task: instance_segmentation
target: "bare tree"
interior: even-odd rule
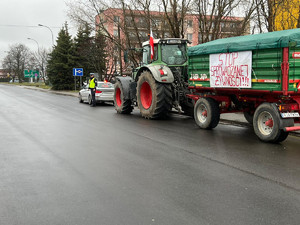
[[[47,73],[46,75],[47,67],[47,63],[49,55],[49,51],[47,49],[43,48],[41,49],[39,49],[39,51],[34,53],[34,57],[36,62],[36,67],[39,69],[40,73],[40,79],[41,77],[44,82],[47,80]]]
[[[167,21],[171,31],[171,36],[173,37],[180,38],[184,38],[185,35],[184,30],[185,32],[184,25],[184,20],[186,16],[186,15],[189,11],[189,8],[192,1],[190,0],[161,0],[162,2],[166,20]]]
[[[255,32],[250,32],[250,24],[256,17],[255,13],[258,6],[257,5],[255,1],[256,0],[242,0],[241,4],[239,5],[239,9],[241,12],[240,17],[241,15],[242,19],[239,23],[235,30],[234,35],[236,36],[240,36],[246,34],[248,32],[253,34]]]
[[[103,0],[91,0],[87,1],[79,0],[69,1],[68,5],[70,10],[69,15],[72,20],[79,24],[85,22],[87,22],[105,35],[108,40],[109,45],[116,46],[113,48],[112,46],[108,47],[114,49],[113,53],[114,57],[109,57],[113,60],[109,63],[108,71],[114,71],[117,63],[124,71],[130,66],[122,60],[125,51],[128,52],[128,57],[131,63],[137,66],[140,60],[141,54],[127,50],[134,48],[141,48],[143,42],[149,39],[150,28],[152,28],[155,37],[184,37],[184,18],[188,11],[188,7],[191,1],[192,0],[114,0],[108,3]],[[113,34],[107,27],[109,23],[114,25],[115,29]]]
[[[12,78],[13,83],[15,79],[15,74],[13,72],[13,60],[11,55],[9,53],[4,59],[2,65],[3,68],[6,69],[7,73],[8,71],[8,75],[11,79]]]
[[[12,46],[11,45],[6,57],[5,57],[2,65],[4,69],[7,69],[14,76],[18,77],[20,83],[21,81],[22,83],[24,76],[24,69],[28,66],[29,66],[31,58],[31,54],[29,50],[25,45],[21,44],[16,44]]]
[[[231,36],[239,36],[245,34],[250,28],[250,21],[253,17],[253,14],[256,8],[256,3],[252,0],[193,0],[193,9],[199,21],[199,42],[203,43],[224,37]]]
[[[254,28],[255,28],[261,33],[265,31],[267,31],[271,32],[277,30],[276,27],[276,19],[279,15],[282,9],[283,3],[287,0],[255,0],[256,6],[257,4],[256,12],[256,16],[257,20],[255,22]]]

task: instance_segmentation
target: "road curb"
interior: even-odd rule
[[[26,89],[29,89],[39,91],[51,93],[61,95],[67,96],[78,97],[78,93],[71,92],[65,91],[58,91],[46,89],[38,88],[39,87],[23,86],[18,86]]]

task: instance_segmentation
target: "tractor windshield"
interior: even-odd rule
[[[169,65],[180,65],[186,62],[187,59],[186,46],[185,44],[164,44],[161,46],[162,56],[162,61]]]

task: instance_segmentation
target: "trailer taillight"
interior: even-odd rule
[[[291,104],[291,111],[299,111],[299,105],[297,104]]]
[[[299,107],[298,104],[294,103],[296,104],[283,104],[278,106],[280,112],[286,112],[299,111]]]
[[[280,112],[285,111],[289,111],[289,109],[288,105],[279,105],[279,107],[278,107]]]

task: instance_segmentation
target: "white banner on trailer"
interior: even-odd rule
[[[219,88],[217,87],[224,88],[251,88],[251,81],[252,59],[252,51],[245,51],[241,52],[224,53],[214,54],[210,54],[210,87]]]

